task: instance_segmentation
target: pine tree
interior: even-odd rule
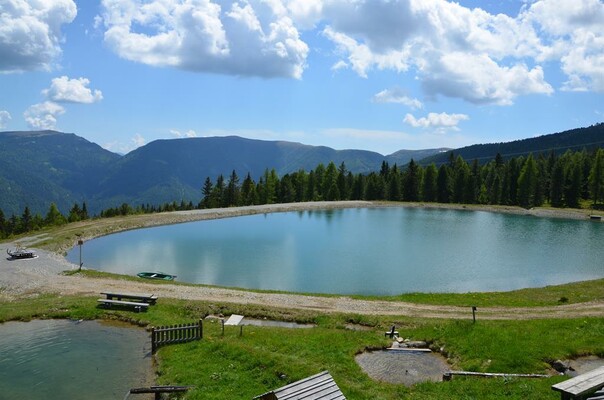
[[[425,170],[423,182],[422,187],[422,200],[428,202],[435,202],[437,199],[437,181],[438,171],[434,163],[431,163]]]
[[[202,208],[211,208],[212,206],[212,201],[211,197],[213,192],[213,184],[210,178],[208,177],[207,177],[204,183],[202,190],[202,200],[200,204],[201,209]]]
[[[525,162],[518,179],[518,192],[517,199],[520,206],[528,209],[535,205],[535,196],[537,188],[538,170],[532,154],[531,153]]]
[[[594,207],[598,203],[604,203],[604,149],[601,148],[596,151],[595,157],[589,176],[589,184],[591,195],[593,202]]]

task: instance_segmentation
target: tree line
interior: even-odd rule
[[[196,205],[191,202],[174,202],[156,206],[147,204],[134,207],[126,203],[116,207],[103,210],[96,218],[106,218],[125,215],[210,208],[313,201],[361,200],[384,200],[389,201],[508,205],[529,208],[547,204],[559,208],[566,207],[573,208],[590,207],[604,210],[604,148],[593,151],[568,151],[560,156],[555,153],[523,156],[505,160],[499,154],[487,164],[479,164],[476,159],[470,164],[462,158],[451,153],[448,163],[437,166],[433,163],[424,167],[412,160],[405,166],[390,165],[384,161],[379,171],[366,174],[353,174],[342,162],[338,167],[331,161],[327,166],[320,164],[311,171],[302,170],[279,177],[275,170],[266,170],[257,182],[248,173],[242,182],[234,169],[226,180],[222,174],[214,180],[206,178],[201,189],[202,195],[200,202]],[[52,226],[89,219],[86,203],[74,204],[67,216],[62,215],[53,202],[46,215],[32,214],[27,205],[21,215],[13,215],[7,219],[0,208],[0,239]]]
[[[561,156],[554,153],[515,157],[506,161],[499,154],[487,164],[479,164],[477,160],[470,163],[452,153],[448,162],[438,167],[433,163],[424,167],[412,160],[403,168],[383,162],[380,171],[367,174],[352,174],[342,162],[338,167],[332,162],[326,166],[321,164],[309,172],[302,170],[279,177],[275,171],[267,169],[257,182],[248,173],[242,182],[234,170],[226,180],[222,174],[213,182],[208,176],[203,184],[200,208],[230,207],[263,204],[316,201],[359,200],[383,200],[392,201],[506,205],[519,206],[527,208],[549,204],[554,207],[580,208],[583,202],[591,200],[592,207],[601,208],[604,201],[604,149],[591,152],[583,151],[568,151]]]

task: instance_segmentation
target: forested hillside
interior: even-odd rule
[[[52,131],[0,133],[0,207],[6,214],[20,213],[26,205],[34,213],[44,213],[52,201],[62,213],[67,213],[73,204],[86,202],[91,213],[98,213],[103,209],[124,203],[135,204],[159,204],[175,201],[198,201],[201,187],[206,176],[216,177],[221,174],[227,175],[234,169],[241,175],[249,173],[255,178],[259,178],[266,168],[275,169],[280,175],[299,170],[310,170],[320,163],[343,162],[355,173],[367,173],[378,169],[382,161],[390,158],[374,152],[355,150],[338,151],[327,147],[280,141],[263,141],[232,137],[195,138],[154,141],[123,156],[108,151],[75,135]],[[413,157],[418,158],[441,150],[398,151],[393,157],[399,163],[406,163]]]
[[[441,153],[425,158],[420,161],[421,165],[427,165],[433,162],[437,165],[449,162],[452,153],[454,157],[459,155],[466,160],[477,160],[482,164],[487,162],[492,159],[498,154],[506,160],[514,157],[525,156],[531,153],[535,155],[553,152],[559,155],[569,150],[579,151],[584,148],[588,150],[593,150],[604,146],[604,123],[600,123],[589,127],[575,129],[563,132],[545,135],[537,137],[502,143],[482,144],[478,144]]]

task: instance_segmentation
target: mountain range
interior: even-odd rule
[[[34,213],[45,215],[51,202],[55,203],[63,214],[67,214],[74,203],[86,202],[89,212],[95,214],[104,209],[126,203],[133,205],[144,204],[157,205],[173,201],[200,202],[202,182],[208,177],[214,180],[220,173],[227,178],[234,169],[242,180],[248,172],[256,181],[266,169],[275,169],[279,176],[302,169],[307,170],[313,169],[320,163],[327,164],[332,161],[338,165],[343,162],[352,173],[367,173],[379,170],[383,161],[401,166],[413,159],[423,164],[434,162],[438,164],[449,160],[451,149],[402,150],[385,156],[375,152],[360,150],[337,150],[322,146],[311,146],[292,142],[245,139],[237,136],[156,140],[125,155],[113,153],[75,134],[47,131],[0,132],[0,209],[7,215],[21,213],[26,205]],[[517,155],[551,150],[562,151],[592,146],[602,147],[604,142],[604,123],[589,127],[515,142],[472,146],[453,150],[455,155],[460,155],[468,160],[479,158],[487,161],[499,152],[503,155]]]

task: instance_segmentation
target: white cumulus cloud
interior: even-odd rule
[[[306,43],[301,40],[299,32],[280,0],[213,1],[209,0],[149,0],[144,2],[133,0],[102,0],[102,16],[105,29],[104,40],[115,53],[126,59],[155,66],[174,67],[193,71],[219,73],[239,76],[282,77],[301,78],[309,49]]]
[[[429,97],[444,96],[458,98],[477,104],[511,105],[518,96],[530,94],[552,94],[555,88],[545,79],[544,64],[558,65],[567,78],[562,90],[585,90],[604,91],[604,2],[600,0],[536,0],[524,3],[516,16],[489,13],[479,8],[470,9],[455,2],[438,0],[325,0],[322,9],[324,24],[323,35],[334,44],[339,59],[337,66],[350,68],[363,78],[373,70],[391,70],[401,73],[413,72]]]
[[[419,127],[427,129],[434,128],[439,130],[456,129],[458,124],[462,121],[470,119],[466,114],[449,114],[444,112],[442,113],[430,113],[425,117],[417,118],[410,114],[407,113],[403,121],[414,127]]]
[[[411,98],[406,95],[405,91],[397,87],[390,89],[385,89],[374,95],[373,101],[377,103],[393,103],[402,104],[413,109],[419,109],[423,108],[423,103],[419,100],[415,98]]]
[[[70,23],[75,19],[77,12],[76,3],[72,0],[47,0],[43,1],[9,0],[3,0],[0,4],[0,72],[12,72],[43,69],[48,71],[61,52],[60,44],[62,39],[61,26]]]
[[[91,82],[85,78],[70,79],[66,76],[61,76],[52,80],[50,88],[42,91],[42,94],[46,96],[49,100],[57,102],[83,103],[88,104],[100,101],[103,98],[101,90],[91,90],[88,86]]]
[[[64,114],[65,110],[62,106],[53,102],[48,101],[30,106],[24,113],[24,117],[26,122],[30,128],[44,130],[51,129],[55,129],[57,121],[57,116]]]
[[[12,119],[10,114],[9,112],[4,110],[0,110],[0,129],[5,129],[8,124],[8,122]]]
[[[174,129],[173,129],[169,131],[173,137],[180,138],[193,138],[198,137],[197,133],[193,130],[188,130],[184,132],[179,131]]]

